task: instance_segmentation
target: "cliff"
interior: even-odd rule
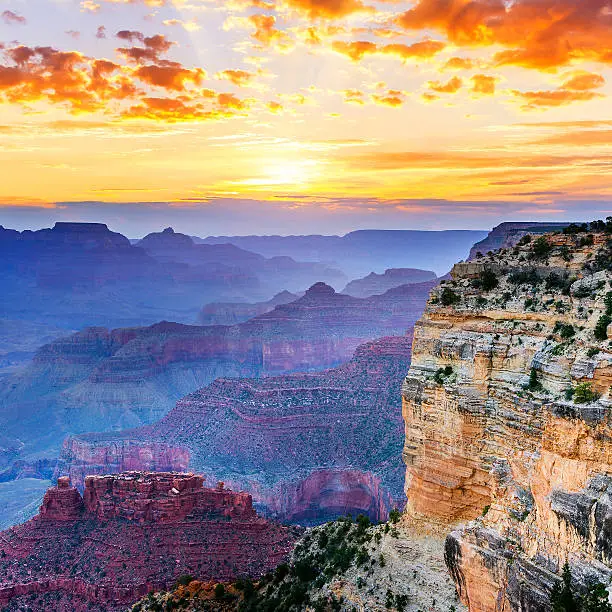
[[[307,373],[257,379],[221,379],[181,400],[165,418],[152,426],[117,434],[87,434],[66,440],[60,459],[59,472],[70,475],[74,482],[81,483],[85,474],[137,467],[140,460],[147,469],[155,461],[165,464],[174,460],[177,467],[194,469],[252,493],[256,503],[269,514],[294,522],[317,522],[349,512],[367,514],[377,520],[385,518],[393,505],[401,505],[403,472],[400,456],[403,434],[399,389],[410,360],[411,336],[378,339],[358,348],[353,359],[343,366],[318,373]]]
[[[228,580],[240,576],[258,577],[281,562],[289,552],[296,537],[291,530],[257,517],[248,494],[229,491],[220,483],[213,489],[203,487],[203,477],[194,474],[128,472],[109,476],[94,476],[86,478],[83,497],[64,477],[46,493],[39,514],[29,522],[0,533],[0,605],[14,610],[24,605],[34,612],[52,609],[61,612],[93,610],[107,611],[122,610],[153,589],[168,588],[183,574],[196,574],[206,579]]]
[[[548,610],[550,593],[564,563],[569,562],[577,591],[598,580],[607,584],[612,573],[608,545],[609,488],[612,469],[610,408],[611,404],[612,358],[609,321],[612,314],[612,247],[609,233],[575,234],[549,234],[538,239],[523,238],[517,245],[454,267],[451,279],[433,291],[422,319],[416,325],[411,366],[403,386],[407,509],[412,518],[436,521],[452,530],[446,542],[446,560],[462,600],[473,611]]]

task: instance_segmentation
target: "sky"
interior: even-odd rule
[[[503,220],[582,220],[612,215],[612,0],[228,0],[0,0],[0,223],[17,228],[46,226],[56,220],[100,220],[137,236],[139,228],[172,224],[189,233],[341,233],[358,228],[488,228]]]

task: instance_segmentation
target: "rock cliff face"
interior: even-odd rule
[[[86,477],[83,497],[64,477],[46,493],[39,515],[24,524],[0,533],[0,603],[6,610],[16,610],[25,605],[32,611],[54,610],[65,612],[92,610],[122,610],[153,589],[168,588],[180,575],[189,574],[222,580],[248,575],[256,577],[275,567],[288,554],[297,535],[289,529],[257,517],[248,494],[229,491],[220,483],[213,489],[203,487],[203,477],[194,474],[128,472],[109,476]]]
[[[349,512],[367,514],[376,519],[384,518],[393,505],[401,505],[403,474],[400,456],[403,434],[399,389],[410,359],[411,336],[383,338],[359,347],[351,361],[340,367],[319,373],[297,374],[259,379],[221,379],[179,401],[174,409],[157,424],[119,434],[89,434],[66,440],[60,459],[59,473],[70,475],[74,482],[81,483],[84,474],[136,467],[140,456],[149,464],[174,462],[184,469],[188,456],[190,468],[252,493],[256,503],[269,514],[294,522],[317,522]]]
[[[359,344],[377,337],[403,334],[420,315],[432,284],[407,285],[366,300],[338,294],[328,285],[317,283],[296,301],[275,307],[272,311],[235,326],[193,326],[164,322],[149,327],[116,329],[91,328],[44,346],[28,369],[8,379],[0,393],[0,420],[7,443],[6,461],[39,456],[42,450],[55,457],[65,435],[83,432],[124,429],[150,423],[164,416],[179,398],[221,377],[255,377],[297,371],[321,370],[348,361]]]
[[[517,246],[455,266],[451,279],[433,291],[421,321],[416,324],[411,367],[403,385],[403,410],[406,426],[405,448],[407,509],[413,517],[429,517],[449,527],[470,519],[468,526],[454,528],[446,543],[446,560],[461,597],[472,611],[547,610],[550,592],[566,559],[570,564],[578,590],[596,579],[607,584],[612,572],[609,529],[612,458],[610,410],[612,374],[612,353],[606,327],[612,313],[611,269],[612,251],[609,234],[576,235],[550,234],[536,240],[522,239]]]

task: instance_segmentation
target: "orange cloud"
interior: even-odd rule
[[[597,98],[603,97],[603,95],[592,90],[602,87],[605,83],[605,79],[600,75],[593,73],[583,72],[579,72],[567,79],[557,90],[547,91],[535,91],[521,92],[513,89],[512,93],[516,98],[523,101],[523,110],[531,110],[535,108],[555,107],[567,105],[579,101],[588,101]]]
[[[255,28],[255,32],[250,35],[266,48],[274,44],[282,46],[289,42],[289,38],[286,33],[276,28],[276,17],[272,15],[258,14],[248,16],[248,19]]]
[[[474,67],[474,61],[470,59],[466,58],[456,57],[452,57],[443,65],[442,70],[468,70]]]
[[[339,18],[357,12],[367,10],[360,0],[285,0],[287,5],[301,12],[305,13],[311,18]]]
[[[217,73],[216,77],[220,79],[228,80],[234,84],[234,85],[241,86],[247,85],[256,77],[255,73],[237,69],[229,69]]]
[[[402,44],[401,43],[382,45],[367,41],[355,41],[351,42],[337,41],[333,41],[332,46],[333,50],[349,57],[354,61],[359,61],[366,55],[380,54],[381,55],[391,55],[402,59],[419,58],[423,59],[431,57],[443,50],[447,44],[440,41],[428,40],[424,40],[410,45]]]
[[[455,76],[451,78],[448,82],[444,83],[437,81],[429,81],[428,85],[430,89],[438,93],[455,93],[461,88],[463,83],[461,78]]]
[[[605,83],[604,77],[598,74],[583,72],[578,74],[577,74],[567,80],[563,83],[562,88],[577,91],[586,91],[602,87]]]
[[[139,67],[134,73],[137,78],[146,83],[153,86],[160,87],[173,91],[184,91],[187,83],[199,85],[205,76],[205,72],[200,68],[192,70],[180,67],[168,66],[149,65]]]
[[[481,1],[467,0],[420,0],[414,7],[404,12],[396,19],[396,23],[407,30],[434,29],[445,33],[449,40],[460,46],[485,46],[498,45],[506,48],[493,56],[498,65],[514,64],[537,69],[549,69],[568,64],[573,60],[592,60],[612,64],[612,14],[608,0],[584,0],[578,3],[573,0],[517,0],[511,3],[505,3],[500,0]]]
[[[475,94],[486,95],[493,95],[495,92],[497,78],[495,77],[482,74],[476,74],[471,77],[472,85],[471,92]]]
[[[344,90],[344,101],[348,103],[352,103],[360,105],[364,105],[364,94],[362,91],[354,89]]]
[[[604,96],[594,91],[576,91],[561,89],[549,91],[532,91],[522,92],[512,89],[512,93],[515,97],[523,102],[522,108],[525,110],[532,110],[536,108],[557,107],[567,105],[579,101],[587,101]]]
[[[386,93],[381,95],[377,94],[373,94],[372,97],[373,101],[377,104],[394,108],[401,106],[404,102],[404,96],[403,92],[396,90],[388,90]]]

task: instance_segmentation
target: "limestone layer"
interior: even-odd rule
[[[446,543],[446,560],[461,598],[474,611],[547,609],[550,590],[566,560],[570,562],[577,589],[597,579],[607,583],[611,572],[609,518],[612,511],[612,431],[609,417],[612,356],[609,339],[600,339],[606,333],[605,314],[612,306],[609,234],[548,234],[542,239],[523,239],[517,245],[454,267],[451,278],[433,291],[422,319],[415,326],[412,362],[403,386],[407,509],[414,518],[431,518],[453,529]]]

